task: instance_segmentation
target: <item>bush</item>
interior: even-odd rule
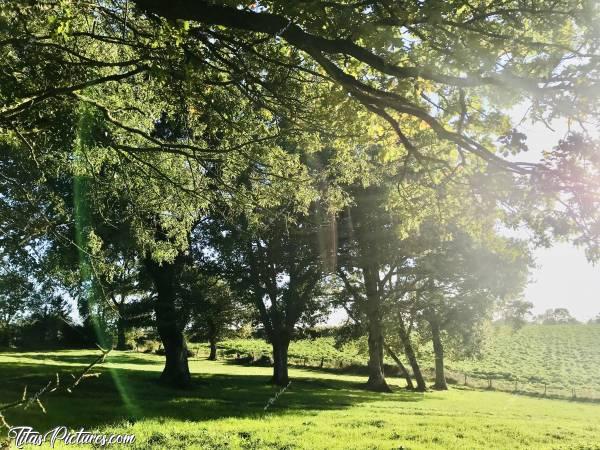
[[[153,352],[157,355],[165,356],[165,351],[163,347],[160,347]],[[189,349],[187,349],[187,355],[189,357],[187,358],[192,357],[196,355]],[[144,353],[148,353],[150,352],[146,352]]]

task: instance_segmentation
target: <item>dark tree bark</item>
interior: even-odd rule
[[[421,371],[411,342],[410,337],[402,320],[399,320],[399,332],[400,338],[405,350],[405,354],[411,366],[415,380],[417,385],[415,390],[422,392],[426,391],[426,384]]]
[[[217,349],[216,340],[213,336],[209,339],[210,347],[210,353],[208,359],[209,360],[213,361],[217,360]]]
[[[293,331],[293,326],[291,330],[286,328],[283,318],[278,314],[273,311],[269,312],[261,299],[258,299],[256,303],[265,329],[272,346],[273,364],[273,375],[270,381],[273,384],[284,387],[289,383],[288,364],[288,353],[289,345]]]
[[[441,390],[446,390],[448,389],[445,377],[444,366],[444,359],[443,346],[441,342],[439,322],[434,319],[429,321],[431,329],[432,335],[433,346],[435,357],[435,378],[434,389]]]
[[[407,383],[407,388],[412,390],[414,389],[414,385],[408,371],[404,365],[396,354],[389,345],[385,344],[386,351],[387,351],[391,358],[395,361],[399,368],[402,376],[404,377]]]
[[[285,386],[289,383],[288,364],[288,351],[291,333],[284,332],[283,319],[273,311],[269,312],[263,302],[262,298],[258,298],[256,304],[261,316],[261,320],[265,328],[266,333],[272,346],[273,366],[273,374],[270,380],[271,383],[280,386]]]
[[[363,269],[363,274],[367,298],[366,311],[368,322],[368,342],[369,356],[368,367],[369,377],[366,385],[367,389],[379,392],[392,392],[385,379],[383,363],[384,348],[383,329],[381,313],[380,297],[377,287],[378,272],[370,266]]]
[[[126,350],[126,338],[125,334],[126,330],[126,325],[125,320],[123,316],[123,312],[119,309],[119,317],[117,321],[117,341],[116,350]]]
[[[10,326],[6,325],[5,327],[1,328],[0,329],[0,346],[3,347],[9,347],[11,342],[11,333]]]
[[[207,325],[208,335],[210,347],[210,353],[208,359],[209,360],[213,361],[217,360],[217,332],[215,324],[210,316],[207,320]]]
[[[148,258],[145,263],[149,274],[153,280],[157,294],[155,309],[157,329],[165,350],[166,361],[164,369],[160,377],[160,382],[171,387],[186,388],[191,385],[191,379],[188,362],[188,351],[184,336],[178,320],[178,315],[175,303],[176,298],[175,287],[176,275],[178,271],[178,266],[177,262],[172,263],[164,262],[160,264]]]
[[[290,340],[284,336],[277,337],[274,337],[272,341],[273,353],[273,376],[271,380],[272,383],[278,386],[285,386],[289,383],[288,366],[288,352]]]

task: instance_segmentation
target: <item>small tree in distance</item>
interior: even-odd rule
[[[588,324],[600,324],[600,313],[593,318],[588,321]]]
[[[548,309],[543,313],[537,316],[536,317],[536,322],[545,325],[568,324],[572,324],[579,323],[575,318],[571,316],[570,312],[565,308],[556,308],[552,309]]]
[[[533,307],[533,303],[520,299],[515,299],[506,303],[501,310],[501,321],[506,324],[511,326],[515,330],[521,329],[524,326],[529,322],[528,317],[532,316],[531,310]]]
[[[189,292],[191,307],[191,319],[189,327],[190,336],[192,340],[208,340],[210,347],[210,353],[208,359],[213,361],[217,359],[217,343],[241,325],[248,314],[244,311],[243,305],[238,302],[229,285],[225,281],[214,278],[203,281],[201,276],[198,281],[192,284]]]

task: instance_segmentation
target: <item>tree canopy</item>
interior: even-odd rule
[[[369,335],[369,388],[386,390],[383,368],[385,315],[392,309],[409,360],[411,323],[424,318],[449,334],[451,317],[463,315],[460,323],[483,321],[498,298],[517,295],[526,273],[527,249],[497,237],[499,225],[529,225],[542,244],[566,235],[587,246],[590,259],[598,258],[598,146],[585,127],[598,119],[599,69],[599,4],[587,0],[539,1],[298,1],[94,0],[16,1],[4,4],[0,16],[0,253],[8,269],[38,252],[51,272],[85,304],[111,300],[117,311],[129,293],[152,300],[155,324],[165,347],[167,363],[162,381],[186,387],[190,381],[184,332],[188,326],[189,292],[209,292],[207,276],[185,281],[185,265],[213,264],[230,289],[256,307],[280,368],[274,378],[280,385],[287,383],[287,346],[297,325],[313,322],[315,313],[324,311],[321,283],[339,284],[338,301],[366,322]],[[537,163],[518,161],[528,147],[522,124],[527,120],[547,124],[556,119],[568,120],[571,134]],[[404,295],[411,301],[411,318],[404,307]]]

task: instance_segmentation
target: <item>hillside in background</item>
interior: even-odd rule
[[[600,365],[600,326],[594,325],[574,324],[576,325],[528,325],[517,331],[505,326],[496,326],[487,340],[483,352],[483,359],[458,361],[448,361],[447,365],[451,369],[471,374],[531,382],[546,383],[567,388],[574,386],[586,387],[600,392],[600,373],[597,369]]]

